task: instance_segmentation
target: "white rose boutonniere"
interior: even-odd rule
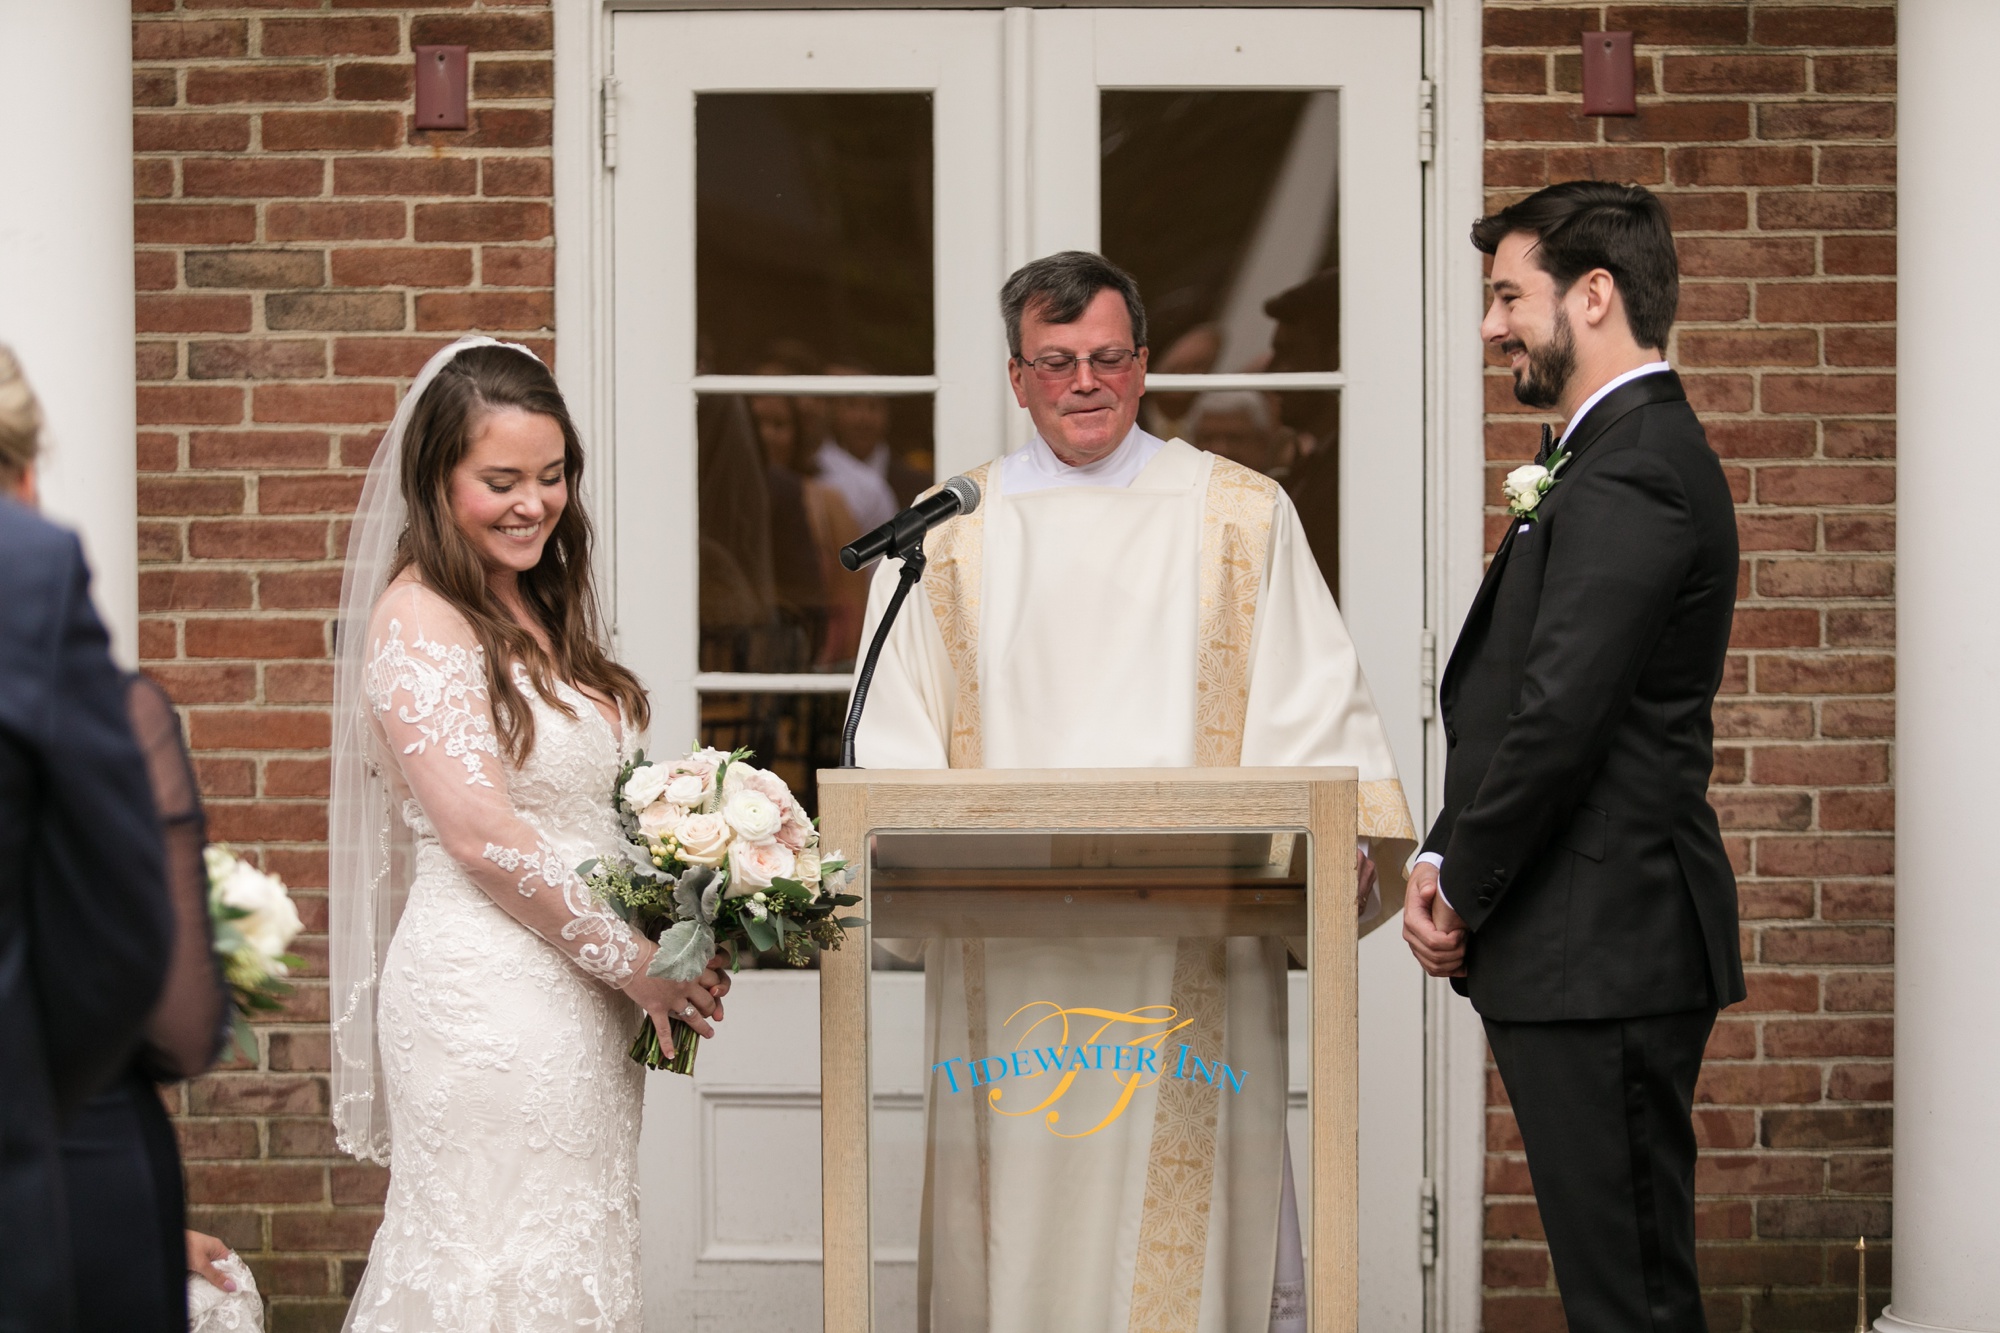
[[[1510,515],[1531,522],[1536,518],[1539,504],[1556,483],[1558,474],[1570,457],[1564,452],[1553,457],[1548,465],[1532,463],[1515,468],[1503,479],[1502,487]]]

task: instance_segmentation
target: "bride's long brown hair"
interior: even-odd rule
[[[483,650],[488,691],[501,748],[516,766],[531,753],[535,738],[534,718],[508,667],[521,662],[538,696],[571,717],[577,716],[554,692],[557,678],[594,691],[617,703],[639,728],[649,721],[648,697],[635,675],[609,657],[591,571],[593,531],[581,497],[583,457],[580,439],[554,378],[542,362],[502,345],[467,349],[446,364],[419,400],[408,428],[399,477],[409,516],[397,548],[391,578],[409,569],[467,618]],[[522,597],[548,637],[552,654],[510,616],[488,589],[486,568],[451,512],[450,481],[485,413],[508,406],[554,419],[562,431],[567,502],[549,536],[538,564],[518,577]]]

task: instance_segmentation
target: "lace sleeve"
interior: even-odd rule
[[[404,783],[449,855],[501,908],[567,954],[585,972],[615,989],[630,981],[643,961],[644,941],[594,895],[551,845],[514,811],[490,704],[482,653],[463,619],[422,588],[403,584],[383,598],[372,624],[366,691],[377,726]]]

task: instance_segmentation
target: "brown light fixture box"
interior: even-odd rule
[[[420,130],[462,130],[468,128],[468,47],[461,45],[420,45],[415,48],[415,127]]]
[[[1582,35],[1581,57],[1583,90],[1583,114],[1599,116],[1636,116],[1636,101],[1633,33],[1626,32],[1587,32]]]

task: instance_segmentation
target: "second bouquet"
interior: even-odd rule
[[[859,918],[834,915],[860,898],[840,892],[847,861],[838,853],[822,854],[817,828],[781,778],[750,763],[752,752],[699,749],[672,761],[648,761],[642,751],[621,773],[613,796],[630,852],[623,859],[597,858],[579,867],[577,872],[636,929],[659,944],[648,974],[682,982],[694,982],[719,951],[737,965],[745,953],[776,953],[790,966],[805,966],[819,948],[839,948],[846,929],[862,924]],[[665,1043],[649,1016],[630,1053],[649,1068],[692,1074],[700,1036],[676,1019]]]

